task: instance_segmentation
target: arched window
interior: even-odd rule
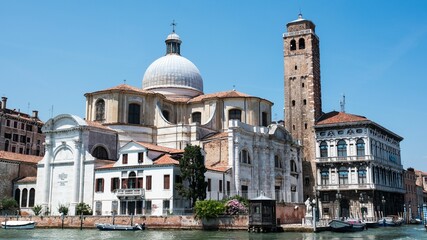
[[[290,41],[290,49],[291,51],[296,50],[296,42],[294,39]]]
[[[192,118],[192,122],[194,123],[198,123],[201,124],[201,112],[193,112],[191,118]]]
[[[35,199],[35,189],[33,188],[31,188],[29,194],[29,207],[34,207]]]
[[[366,168],[364,167],[360,167],[358,170],[358,176],[359,184],[366,183]]]
[[[297,166],[294,160],[291,160],[290,163],[290,171],[296,173],[297,173]]]
[[[343,140],[339,140],[337,144],[337,151],[338,157],[346,157],[347,155],[347,145],[345,141]]]
[[[357,152],[357,156],[365,156],[365,143],[363,139],[358,139],[356,143]]]
[[[229,120],[237,120],[241,121],[241,110],[239,109],[230,109],[229,112]]]
[[[165,110],[163,110],[162,113],[163,117],[168,121],[170,121],[170,116],[169,111]]]
[[[20,194],[21,192],[19,188],[18,188],[15,190],[15,194],[14,198],[19,205],[20,202]]]
[[[21,207],[27,207],[28,191],[25,187],[22,192],[22,196]]]
[[[344,167],[341,167],[339,170],[339,184],[348,184],[348,169]]]
[[[326,142],[324,141],[323,140],[320,144],[320,157],[324,158],[328,157],[328,146]]]
[[[305,49],[305,39],[304,38],[300,38],[299,41],[299,49]]]
[[[251,159],[249,154],[247,150],[245,150],[245,149],[241,151],[239,156],[239,160],[241,163],[250,164],[251,164]]]
[[[129,103],[128,114],[128,123],[131,124],[140,124],[140,106],[139,104],[131,103],[130,105]]]
[[[9,140],[6,140],[5,143],[4,147],[4,151],[8,151],[9,149]]]
[[[99,159],[109,159],[108,157],[108,153],[106,149],[104,147],[100,146],[99,146],[95,148],[92,153],[92,156]]]
[[[282,168],[282,162],[279,156],[277,155],[276,154],[274,158],[275,160],[275,167],[278,168]]]
[[[328,185],[329,183],[329,169],[325,168],[324,167],[321,171],[321,185]]]
[[[134,173],[133,171],[129,173],[128,180],[128,188],[136,188],[136,176],[135,171]]]
[[[95,109],[96,113],[95,120],[97,121],[101,121],[105,120],[105,101],[103,99],[99,99],[95,104]]]

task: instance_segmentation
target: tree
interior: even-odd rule
[[[4,198],[0,201],[0,209],[3,215],[4,214],[14,214],[18,213],[15,211],[19,210],[19,206],[17,201],[16,200],[12,198],[6,198],[8,197]]]
[[[41,205],[35,205],[32,209],[35,215],[38,216],[41,214],[42,210],[43,209]]]
[[[58,208],[58,212],[64,215],[68,215],[69,208],[68,206],[63,204],[59,204]]]
[[[206,194],[207,182],[205,182],[205,173],[207,170],[204,164],[204,158],[201,152],[201,148],[198,146],[187,145],[184,151],[183,157],[180,160],[180,168],[182,181],[177,183],[176,184],[176,189],[181,196],[185,198],[190,200],[193,207],[197,200],[203,200],[206,198]]]

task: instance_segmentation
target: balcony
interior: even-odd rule
[[[369,161],[373,161],[374,159],[375,158],[371,155],[367,155],[363,156],[355,156],[337,157],[339,156],[331,157],[320,157],[316,158],[316,162],[319,163],[341,162],[350,162]]]
[[[115,195],[119,198],[127,197],[138,198],[143,198],[144,196],[145,190],[142,188],[135,188],[131,189],[117,189]]]
[[[375,185],[370,183],[362,183],[358,184],[344,184],[336,185],[338,184],[322,185],[318,185],[316,186],[316,190],[324,191],[333,190],[368,190],[375,189]]]

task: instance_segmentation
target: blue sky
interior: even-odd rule
[[[126,83],[138,87],[142,87],[142,78],[146,68],[165,53],[164,40],[171,31],[172,19],[178,23],[176,30],[183,42],[181,53],[198,67],[204,80],[204,92],[209,93],[233,89],[233,84],[238,91],[268,99],[274,103],[273,120],[283,119],[283,35],[287,22],[295,20],[299,12],[316,24],[316,32],[320,39],[321,70],[323,111],[340,110],[339,101],[344,93],[346,97],[346,112],[365,116],[405,138],[401,144],[403,166],[427,171],[427,157],[425,137],[427,133],[426,57],[427,51],[427,1],[372,1],[368,0],[328,1],[232,1],[228,0],[174,1],[42,1],[0,1],[0,95],[8,97],[8,107],[19,109],[23,112],[38,110],[43,121],[62,113],[69,113],[84,117],[85,111],[85,93],[120,85],[126,78]]]

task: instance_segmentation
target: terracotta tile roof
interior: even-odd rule
[[[85,96],[89,94],[105,92],[114,91],[124,91],[140,93],[155,94],[153,91],[150,91],[144,90],[140,88],[135,87],[125,84],[120,84],[120,85],[110,88],[109,88],[102,90],[97,91],[90,93],[86,93]]]
[[[114,167],[114,163],[109,163],[111,164],[107,164],[102,166],[96,167],[96,169],[104,169],[113,168]]]
[[[210,170],[214,171],[225,172],[229,170],[230,168],[231,167],[223,166],[214,166],[216,167],[210,166],[206,166],[207,169]]]
[[[177,149],[165,147],[149,143],[141,142],[137,142],[137,143],[146,148],[150,150],[163,152],[173,154],[178,153],[182,153],[185,151],[183,150]]]
[[[321,116],[318,120],[316,124],[317,125],[335,124],[339,123],[358,122],[370,121],[370,120],[363,116],[355,115],[342,112],[332,111]]]
[[[22,162],[27,163],[36,164],[40,161],[41,161],[43,157],[39,156],[29,155],[21,154],[10,152],[4,151],[0,151],[0,160],[5,160],[9,161]]]
[[[31,176],[29,177],[25,177],[15,182],[20,183],[35,183],[37,179],[37,177],[35,176]]]
[[[251,97],[251,96],[244,93],[239,92],[234,90],[230,90],[230,91],[219,92],[210,94],[206,94],[197,96],[189,100],[188,102],[197,102],[208,99],[217,98],[234,98],[247,97]]]
[[[172,164],[179,165],[179,161],[176,160],[171,157],[170,155],[166,154],[162,156],[161,157],[154,161],[154,165],[167,165]]]
[[[28,114],[18,111],[15,109],[9,109],[5,108],[7,109],[0,109],[0,112],[2,112],[6,115],[8,115],[11,117],[25,121],[36,123],[39,125],[43,125],[45,123],[38,118],[35,118],[31,116]]]
[[[94,127],[107,130],[114,131],[115,133],[115,130],[108,127],[109,126],[104,126],[104,125],[98,122],[91,121],[85,120],[88,126]]]

